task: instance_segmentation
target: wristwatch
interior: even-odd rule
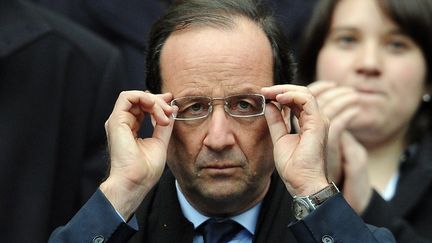
[[[329,198],[338,193],[339,193],[339,190],[333,182],[331,182],[328,186],[318,192],[308,196],[294,196],[293,199],[293,211],[294,215],[297,220],[301,220],[302,219],[308,215],[313,211],[320,205]]]

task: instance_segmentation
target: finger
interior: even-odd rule
[[[313,95],[306,89],[307,90],[293,91],[287,91],[276,96],[276,101],[283,105],[287,105],[288,106],[296,113],[298,113],[294,111],[300,111],[298,112],[304,111],[309,114],[319,114],[318,104],[317,103]]]
[[[365,148],[348,132],[344,132],[341,137],[341,140],[344,145],[343,147],[343,151],[345,158],[345,172],[348,178],[352,175],[355,175],[361,171],[367,174],[367,152]]]
[[[159,94],[156,95],[156,96],[161,98],[162,99],[167,103],[169,103],[173,98],[173,97],[172,93],[168,92],[167,93]]]
[[[352,109],[359,109],[359,96],[357,95],[344,95],[330,102],[323,106],[319,105],[321,112],[331,120],[332,120],[339,115],[347,110]]]
[[[329,131],[329,141],[332,141],[339,140],[340,136],[341,136],[342,132],[346,130],[349,124],[359,112],[359,108],[353,107],[355,108],[347,109],[347,110],[336,117],[331,121]]]
[[[169,120],[169,125],[167,126],[163,126],[156,124],[153,133],[153,137],[159,139],[165,146],[167,148],[169,143],[170,137],[172,133],[173,127],[175,121],[173,117],[171,116]]]
[[[269,129],[273,144],[276,144],[278,140],[289,132],[280,111],[279,110],[274,104],[270,103],[266,105],[265,116]]]
[[[284,122],[287,129],[287,131],[291,131],[291,109],[287,106],[283,106],[281,111]]]
[[[140,124],[138,122],[135,116],[128,112],[119,112],[116,117],[111,116],[106,123],[106,132],[108,140],[108,143],[111,147],[111,144],[114,140],[111,138],[117,138],[122,141],[135,138],[138,136],[137,132],[139,129]]]
[[[359,96],[357,92],[355,92],[353,88],[349,87],[335,87],[337,88],[329,89],[326,91],[321,93],[320,95],[316,96],[317,100],[318,103],[320,107],[325,107],[330,103],[334,102],[339,103],[339,100],[343,98],[349,98],[357,100]]]
[[[310,93],[309,89],[307,87],[298,85],[285,84],[283,85],[276,85],[268,87],[264,87],[261,89],[261,93],[268,99],[275,100],[277,95],[291,91],[295,92]]]
[[[171,115],[173,109],[170,103],[172,101],[173,97],[171,93],[165,93],[163,94],[159,94],[155,96],[157,97],[156,101],[161,107],[167,115]]]
[[[164,112],[168,113],[172,112],[172,107],[167,103],[173,96],[169,93],[159,95],[155,95],[148,92],[140,91],[124,91],[120,93],[119,97],[116,102],[114,108],[113,113],[119,111],[130,111],[131,108],[136,105],[139,105],[144,112],[148,112],[152,113],[152,109],[154,108],[156,103]]]
[[[140,105],[146,107],[151,107],[153,106],[155,101],[154,100],[153,95],[142,91],[135,91],[131,90],[133,91],[125,91],[121,92],[114,106],[114,108],[113,112],[120,111],[129,111],[132,107],[134,105]]]
[[[150,98],[154,100],[154,104],[150,107],[149,106],[145,104],[141,104],[141,108],[142,110],[150,113],[153,126],[157,124],[165,126],[169,124],[169,117],[172,115],[173,109],[170,104],[168,104],[172,99],[173,98],[171,93],[167,93],[154,95],[147,92],[146,92],[150,97]]]
[[[322,80],[318,80],[320,81],[316,81],[307,86],[312,94],[317,97],[318,96],[324,92],[328,90],[336,87],[338,85],[334,82],[332,81]]]
[[[165,112],[165,111],[161,105],[157,104],[155,104],[151,110],[149,112],[151,115],[152,119],[155,123],[156,124],[160,125],[165,126],[169,125],[170,119],[172,112],[173,107],[170,107],[170,112]]]

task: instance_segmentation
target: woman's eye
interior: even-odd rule
[[[336,38],[336,43],[340,46],[345,48],[349,47],[353,45],[357,42],[357,39],[353,36],[345,35],[347,36],[340,36]]]
[[[393,40],[395,41],[389,41],[387,44],[387,48],[392,52],[396,53],[400,53],[408,49],[408,44],[403,41],[397,40]]]

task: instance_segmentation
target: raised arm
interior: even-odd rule
[[[98,242],[103,239],[112,242],[124,242],[135,232],[137,225],[131,217],[149,191],[158,181],[164,169],[168,144],[171,134],[174,121],[171,117],[174,110],[168,103],[173,97],[170,93],[156,95],[141,91],[126,91],[121,93],[110,116],[105,125],[108,141],[110,157],[110,170],[108,178],[101,184],[99,189],[92,197],[66,225],[55,230],[51,236],[49,242],[63,243],[70,242]],[[155,125],[152,137],[148,138],[138,138],[138,132],[145,115],[150,114]],[[128,227],[123,220],[130,221]]]

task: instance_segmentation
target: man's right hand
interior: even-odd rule
[[[112,113],[106,122],[105,127],[107,135],[110,157],[110,174],[106,181],[101,184],[100,189],[118,212],[127,220],[135,211],[145,196],[158,181],[163,171],[165,164],[168,145],[174,122],[172,115],[174,109],[168,104],[173,98],[171,93],[156,95],[147,92],[139,91],[125,91],[120,94],[117,100]],[[153,135],[149,138],[138,138],[138,131],[146,113],[150,114],[155,124]]]

